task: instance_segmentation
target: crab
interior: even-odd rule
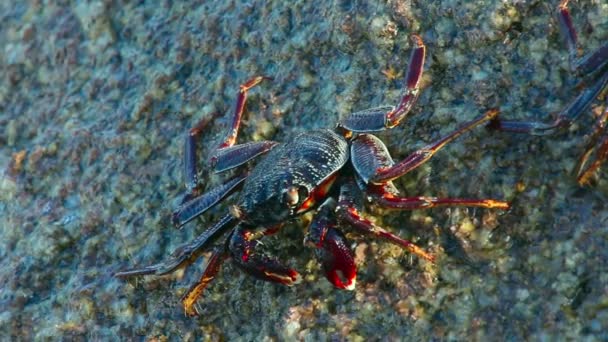
[[[583,79],[577,88],[583,88],[575,97],[571,99],[557,115],[554,120],[549,122],[527,121],[510,121],[501,119],[497,117],[490,122],[489,128],[507,132],[522,133],[533,135],[548,135],[565,130],[583,113],[589,109],[594,101],[608,87],[608,43],[605,43],[596,50],[579,57],[579,51],[576,31],[573,24],[568,7],[569,0],[562,0],[557,9],[560,30],[565,39],[569,54],[569,60],[571,71]],[[574,169],[578,184],[583,185],[589,184],[592,177],[608,156],[608,130],[606,126],[608,119],[608,100],[602,113],[597,117],[594,129],[585,148]],[[595,157],[591,157],[595,151]]]
[[[189,131],[185,140],[185,169],[187,193],[183,202],[173,213],[173,223],[179,228],[197,217],[235,191],[240,190],[236,201],[219,220],[192,241],[179,247],[168,260],[154,265],[122,271],[114,275],[120,278],[153,274],[164,275],[193,262],[205,252],[211,249],[206,268],[198,282],[192,285],[182,298],[185,313],[190,316],[197,315],[196,301],[217,274],[223,261],[229,257],[240,269],[259,279],[291,286],[301,281],[300,274],[264,252],[260,240],[265,235],[276,233],[283,224],[310,211],[315,211],[305,237],[305,244],[313,247],[329,282],[339,289],[354,290],[356,282],[356,266],[353,252],[342,230],[345,227],[393,243],[430,262],[434,262],[434,255],[372,222],[363,211],[364,200],[385,208],[403,210],[423,209],[441,206],[466,206],[506,210],[510,207],[508,202],[492,199],[441,198],[424,196],[402,197],[391,181],[410,172],[426,162],[443,147],[464,133],[495,118],[499,110],[490,110],[445,136],[414,152],[400,162],[393,161],[384,143],[369,132],[378,132],[395,127],[407,116],[419,95],[426,49],[421,37],[412,35],[413,46],[403,92],[398,106],[383,106],[353,113],[344,119],[333,129],[320,129],[297,134],[287,142],[261,141],[235,144],[248,92],[253,87],[271,78],[263,76],[254,77],[240,86],[230,130],[209,160],[216,173],[235,168],[261,155],[259,162],[248,171],[205,193],[201,193],[196,160],[196,143],[208,120],[202,121]]]

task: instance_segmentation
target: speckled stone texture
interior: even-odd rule
[[[436,266],[413,257],[396,246],[348,234],[357,243],[358,281],[355,292],[336,291],[325,279],[311,249],[301,245],[309,215],[264,240],[265,246],[304,275],[303,283],[290,288],[254,280],[227,262],[198,304],[201,317],[185,318],[178,299],[201,274],[205,258],[184,271],[125,282],[112,277],[114,271],[159,262],[181,244],[196,236],[228,210],[224,204],[179,230],[172,228],[170,215],[185,187],[182,172],[183,134],[201,118],[222,112],[203,135],[202,161],[225,132],[238,85],[254,74],[274,76],[274,81],[252,89],[239,141],[270,139],[282,142],[301,130],[329,127],[351,112],[398,101],[409,54],[411,32],[420,34],[428,48],[422,95],[409,118],[397,128],[379,135],[397,160],[492,107],[500,106],[505,118],[546,119],[576,93],[576,79],[570,74],[566,51],[555,20],[555,1],[289,1],[98,1],[34,1],[0,1],[0,328],[0,340],[236,340],[338,340],[365,341],[371,338],[425,340],[608,339],[608,172],[600,171],[594,186],[580,187],[570,173],[606,100],[600,100],[568,131],[549,137],[518,136],[479,128],[446,147],[427,164],[396,182],[406,194],[508,199],[513,205],[509,212],[485,209],[438,209],[403,212],[375,211],[376,222],[438,254]],[[571,9],[584,51],[590,51],[608,39],[608,4],[603,0],[572,2]],[[202,163],[205,188],[211,188],[227,176],[210,174]]]

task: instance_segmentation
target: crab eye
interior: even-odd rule
[[[293,207],[298,204],[299,199],[299,195],[298,188],[294,186],[292,186],[283,192],[283,200],[289,207]]]

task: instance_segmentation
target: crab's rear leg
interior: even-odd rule
[[[351,156],[353,163],[359,174],[363,177],[365,181],[377,184],[383,183],[402,176],[418,167],[427,161],[438,151],[447,144],[451,142],[464,133],[496,117],[499,113],[497,109],[492,109],[472,121],[465,124],[453,132],[438,140],[414,152],[400,162],[390,166],[382,166],[372,169],[366,167],[367,163],[374,160],[378,156],[371,152],[379,146],[366,146],[365,142],[358,144],[354,144],[351,148]]]
[[[249,89],[255,86],[264,80],[270,78],[263,76],[257,76],[240,85],[230,128],[226,136],[217,148],[210,158],[212,166],[218,172],[224,171],[239,166],[263,153],[267,152],[278,143],[270,141],[264,141],[254,142],[238,145],[234,145],[236,141]],[[197,196],[200,192],[200,183],[198,176],[196,151],[197,147],[197,140],[212,120],[217,116],[217,112],[200,121],[196,126],[189,130],[186,136],[184,146],[184,171],[186,182],[187,194],[182,202],[186,202]]]
[[[337,228],[335,217],[336,201],[329,197],[318,209],[310,225],[305,239],[305,243],[316,248],[317,256],[320,260],[324,270],[327,279],[336,287],[341,289],[352,290],[355,288],[356,280],[356,267],[354,259],[354,255],[345,236]]]
[[[186,316],[197,316],[198,312],[194,304],[195,304],[197,300],[202,294],[207,285],[213,280],[219,271],[222,263],[227,256],[225,246],[218,246],[213,250],[212,254],[209,258],[205,269],[198,282],[192,285],[181,299],[185,312]]]
[[[219,146],[218,149],[229,147],[234,145],[236,141],[247,97],[249,90],[260,83],[264,80],[272,80],[272,78],[264,76],[256,76],[240,85],[237,95],[237,99],[233,116],[230,129],[222,142]]]
[[[230,127],[225,137],[211,157],[211,163],[217,172],[219,172],[233,168],[240,165],[273,148],[278,143],[271,141],[267,141],[251,142],[239,145],[235,145],[248,93],[249,90],[265,80],[272,80],[272,78],[264,76],[257,76],[240,85],[237,95],[237,99]]]
[[[228,246],[233,262],[247,273],[259,279],[279,283],[286,285],[291,286],[301,281],[301,277],[298,272],[283,265],[279,261],[272,257],[267,255],[261,250],[260,243],[256,238],[260,236],[247,228],[240,227],[235,229],[229,239]],[[273,229],[270,233],[274,232]]]
[[[248,93],[249,90],[265,80],[272,80],[272,78],[264,76],[256,76],[240,85],[237,95],[237,99],[230,127],[227,134],[214,153],[211,158],[211,162],[216,171],[219,172],[238,166],[259,155],[268,151],[278,143],[271,141],[266,141],[252,142],[239,145],[235,145]]]
[[[206,230],[192,241],[177,248],[172,254],[170,259],[160,263],[141,268],[132,269],[118,272],[114,274],[115,277],[122,278],[126,278],[134,276],[149,275],[162,275],[170,273],[180,267],[188,265],[195,261],[201,254],[206,247],[216,242],[218,238],[238,224],[238,220],[228,213],[211,227]]]
[[[386,106],[370,109],[359,112],[353,113],[340,122],[339,126],[355,132],[369,132],[380,131],[394,127],[400,123],[408,114],[418,98],[420,91],[420,81],[422,77],[424,61],[425,61],[426,48],[421,38],[417,35],[413,35],[412,39],[414,47],[411,53],[408,69],[405,81],[405,87],[400,102],[396,107]]]

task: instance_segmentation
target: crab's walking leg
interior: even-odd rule
[[[180,205],[173,213],[172,218],[173,222],[176,227],[181,227],[193,219],[199,216],[209,209],[216,205],[221,200],[241,187],[243,181],[247,178],[247,174],[239,175],[216,188],[211,190]]]
[[[265,141],[253,142],[237,145],[235,145],[247,97],[248,91],[253,87],[257,85],[264,80],[271,80],[271,78],[264,76],[257,76],[240,85],[230,128],[226,136],[217,148],[210,158],[212,166],[216,172],[221,172],[239,166],[263,153],[267,152],[274,147],[277,143],[272,141]]]
[[[220,172],[239,166],[260,155],[267,152],[277,145],[279,143],[272,141],[257,141],[255,142],[250,142],[219,149],[215,151],[211,158],[211,165],[215,170],[215,172]]]
[[[237,100],[230,129],[223,142],[219,145],[218,149],[229,147],[234,145],[236,141],[240,124],[246,101],[248,91],[253,87],[259,84],[264,80],[272,80],[272,78],[264,76],[257,76],[240,85],[239,90],[237,94]]]
[[[184,307],[185,313],[188,316],[198,316],[198,311],[194,305],[197,300],[202,294],[207,285],[213,280],[219,271],[222,263],[227,256],[225,249],[225,246],[218,246],[213,251],[208,261],[205,269],[199,281],[191,286],[181,300]]]
[[[230,130],[222,142],[212,155],[211,160],[212,167],[218,172],[224,171],[238,166],[268,151],[278,143],[269,141],[253,142],[234,146],[237,136],[247,96],[248,90],[258,84],[262,81],[270,78],[263,76],[257,76],[240,85]],[[202,133],[212,120],[218,116],[218,112],[204,118],[195,126],[189,130],[186,136],[184,146],[184,171],[186,182],[187,193],[183,203],[198,195],[199,189],[199,181],[198,177],[196,152],[197,148],[197,141]]]
[[[577,180],[579,184],[583,185],[588,183],[592,174],[599,169],[604,160],[608,158],[608,131],[606,131],[606,124],[608,120],[608,102],[604,111],[597,121],[595,130],[592,135],[584,154],[581,157],[576,168]],[[588,165],[587,166],[587,161],[595,149],[595,160]]]
[[[425,209],[444,206],[458,206],[469,207],[494,208],[504,210],[508,210],[510,206],[509,202],[492,199],[477,199],[455,198],[441,198],[425,196],[403,197],[398,196],[395,192],[391,191],[392,184],[386,184],[382,185],[372,185],[368,186],[368,193],[371,197],[373,203],[381,207],[391,209],[406,210]]]
[[[557,130],[568,127],[584,112],[588,109],[593,101],[608,84],[608,70],[605,69],[608,64],[608,43],[604,43],[600,48],[580,58],[578,56],[578,48],[577,35],[568,8],[569,0],[562,0],[558,7],[558,18],[563,37],[564,36],[569,53],[570,66],[572,71],[582,77],[589,79],[594,79],[589,86],[585,86],[581,93],[570,101],[558,114],[555,120],[549,123],[532,121],[508,121],[497,118],[490,123],[490,128],[508,132],[521,133],[535,135],[546,135],[555,133]]]
[[[259,279],[269,281],[275,282],[290,286],[300,282],[301,278],[298,272],[282,265],[275,259],[263,253],[258,246],[259,242],[254,238],[258,235],[244,228],[236,228],[233,232],[230,238],[228,248],[232,256],[233,261],[243,270],[249,274]]]
[[[582,90],[581,93],[572,100],[562,109],[553,122],[548,123],[532,121],[513,121],[503,120],[497,117],[490,122],[489,128],[507,132],[520,133],[535,135],[546,135],[555,133],[556,130],[569,127],[579,116],[589,108],[594,100],[608,84],[608,71],[600,77],[589,87]]]
[[[583,169],[579,171],[579,176],[578,174],[577,180],[579,184],[583,185],[588,183],[591,176],[595,171],[599,169],[604,160],[608,159],[608,134],[604,134],[599,144],[596,148],[596,158],[590,165]]]
[[[355,132],[366,132],[381,131],[388,128],[392,128],[399,124],[408,114],[418,98],[420,91],[420,82],[422,75],[426,52],[426,48],[421,38],[417,35],[413,35],[412,39],[414,46],[411,54],[405,81],[405,87],[400,102],[396,107],[386,106],[374,108],[351,114],[340,123],[340,126]]]
[[[567,7],[570,0],[562,0],[558,7],[558,18],[562,34],[565,38],[569,53],[570,64],[573,71],[582,76],[593,74],[603,68],[608,62],[608,43],[603,44],[600,48],[580,58],[578,56],[578,44],[576,31],[573,24],[570,13]]]
[[[135,276],[156,274],[154,275],[161,275],[169,273],[173,271],[179,267],[188,265],[195,261],[200,255],[205,247],[215,242],[222,235],[229,230],[233,228],[238,224],[238,220],[231,215],[227,214],[211,227],[198,236],[191,242],[181,246],[173,252],[170,259],[164,262],[137,269],[121,271],[114,274],[115,277],[123,278]]]
[[[337,210],[338,216],[342,222],[346,222],[352,227],[365,234],[369,234],[385,240],[403,248],[416,255],[429,261],[434,262],[434,256],[428,253],[418,246],[413,243],[387,231],[373,223],[361,215],[354,202],[353,194],[356,185],[351,182],[344,184],[340,190],[340,196]]]
[[[341,289],[352,290],[355,288],[356,280],[356,267],[354,259],[354,255],[345,236],[336,227],[334,215],[336,204],[334,199],[328,198],[318,209],[309,227],[308,233],[305,239],[305,243],[316,247],[316,253],[322,264],[325,272],[326,278],[336,287]]]
[[[187,132],[184,142],[184,171],[186,186],[188,197],[193,193],[197,192],[197,187],[199,186],[199,182],[197,168],[197,159],[196,155],[197,141],[202,133],[209,124],[219,115],[216,112],[202,119],[192,128]]]
[[[497,109],[492,109],[472,121],[467,123],[455,131],[433,143],[413,153],[400,162],[390,167],[381,168],[377,170],[374,176],[368,180],[372,183],[382,183],[399,177],[415,169],[430,159],[434,154],[448,143],[452,141],[464,133],[469,131],[478,126],[496,117],[499,113]],[[353,154],[353,163],[357,163],[354,159],[356,154]]]
[[[228,182],[201,195],[200,184],[198,177],[196,151],[196,142],[205,127],[218,115],[214,114],[205,118],[189,131],[185,140],[185,153],[184,162],[187,190],[180,206],[173,212],[173,221],[176,226],[180,227],[201,214],[216,204],[222,199],[236,190],[242,183],[246,175],[236,177]],[[272,149],[278,143],[271,141],[252,142],[239,145],[234,145],[248,90],[267,77],[258,76],[240,86],[231,130],[224,141],[211,157],[211,163],[218,173],[238,166]]]
[[[569,0],[564,0],[559,3],[558,9],[558,19],[561,31],[566,41],[567,46],[569,51],[569,55],[572,67],[576,64],[571,62],[576,60],[578,56],[578,44],[576,31],[574,27],[570,13],[567,7]]]
[[[356,173],[364,184],[366,194],[371,197],[371,202],[383,207],[395,209],[408,210],[430,208],[438,206],[465,206],[489,208],[497,208],[505,210],[509,209],[509,203],[502,201],[491,199],[471,199],[449,198],[440,198],[423,196],[409,197],[400,197],[397,190],[390,180],[377,184],[369,181],[375,179],[379,170],[388,169],[392,168],[395,164],[388,150],[382,141],[373,135],[369,134],[360,134],[351,142],[351,157]]]

